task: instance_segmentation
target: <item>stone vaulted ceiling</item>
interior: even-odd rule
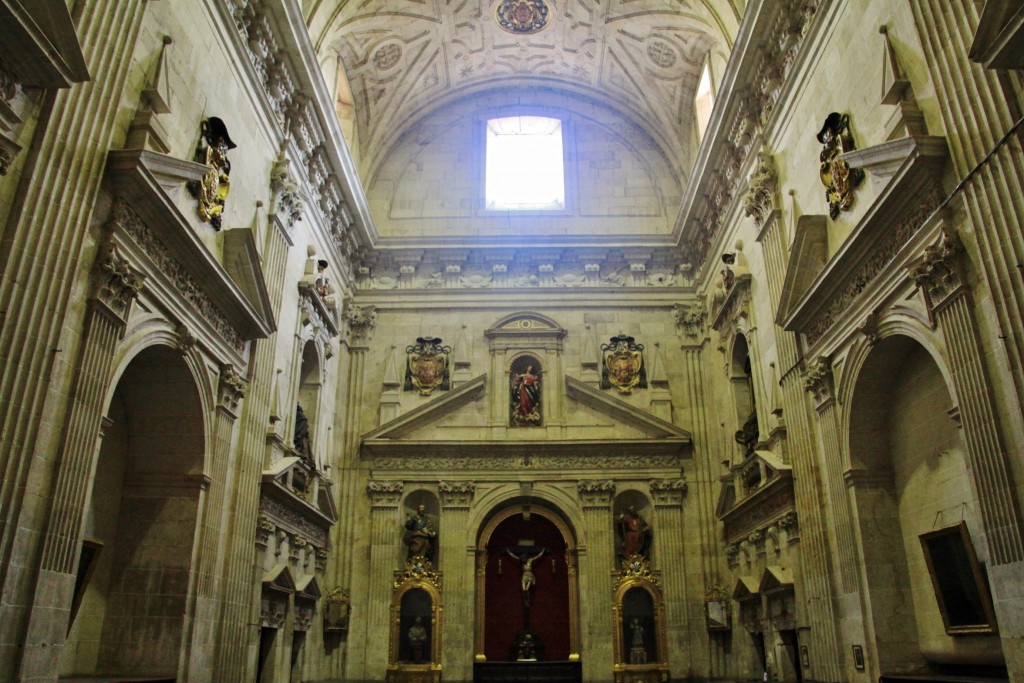
[[[351,89],[355,109],[359,155],[364,174],[372,174],[391,144],[422,116],[463,95],[500,87],[541,86],[568,91],[612,106],[646,129],[676,163],[688,166],[693,157],[692,99],[707,53],[727,58],[745,0],[529,0],[545,4],[548,14],[545,28],[530,34],[509,32],[499,25],[496,15],[498,0],[306,0],[305,12],[321,60],[340,59]]]

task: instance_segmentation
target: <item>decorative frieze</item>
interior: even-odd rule
[[[318,525],[310,519],[276,499],[261,495],[259,506],[261,518],[277,528],[278,532],[298,537],[319,548],[326,548],[328,540],[328,525]]]
[[[245,344],[238,332],[183,264],[171,255],[164,243],[149,229],[141,218],[125,201],[118,199],[114,201],[111,216],[111,223],[115,229],[121,229],[134,240],[146,254],[160,272],[166,276],[179,294],[194,307],[218,334],[240,353],[244,352]]]
[[[438,485],[438,490],[440,495],[442,506],[446,508],[468,508],[472,502],[476,487],[474,482],[451,482],[441,481]]]
[[[848,312],[854,302],[884,268],[890,264],[900,250],[926,222],[938,204],[938,195],[932,192],[905,214],[903,219],[889,230],[884,238],[875,246],[871,256],[863,262],[858,271],[847,278],[845,283],[805,332],[808,342],[812,345],[840,319]]]
[[[542,456],[520,455],[509,456],[495,454],[482,456],[462,457],[429,455],[425,457],[397,457],[391,456],[375,457],[373,461],[375,470],[448,471],[562,471],[570,469],[618,469],[630,471],[647,468],[679,468],[680,459],[678,455],[632,455],[610,456]]]
[[[405,485],[401,482],[396,482],[375,480],[368,482],[366,490],[371,500],[372,507],[397,507],[400,501]]]
[[[578,494],[581,502],[584,507],[608,507],[616,490],[616,486],[613,480],[585,480],[578,482],[577,487]]]
[[[651,495],[653,500],[656,505],[666,505],[681,504],[683,497],[687,490],[687,484],[685,478],[677,478],[679,479],[651,480],[649,484]]]

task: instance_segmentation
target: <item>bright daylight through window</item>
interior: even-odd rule
[[[560,210],[565,208],[565,189],[563,161],[562,120],[533,116],[518,116],[492,119],[487,122],[485,204],[487,210],[529,211],[534,210]]]

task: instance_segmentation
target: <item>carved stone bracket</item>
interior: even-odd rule
[[[256,532],[256,545],[264,549],[268,546],[270,537],[277,531],[277,526],[265,515],[261,514],[258,518],[258,522]]]
[[[197,342],[197,338],[192,333],[185,324],[180,324],[176,326],[175,335],[175,347],[182,355],[186,354],[194,348]]]
[[[758,155],[757,165],[748,182],[748,188],[743,198],[745,215],[753,217],[757,226],[761,226],[776,206],[777,176],[773,156],[763,149]]]
[[[218,392],[219,404],[231,411],[235,411],[239,404],[245,393],[245,381],[231,364],[223,364],[221,368]]]
[[[367,485],[367,492],[371,500],[372,507],[397,507],[400,501],[404,486],[403,482],[377,481],[370,481]]]
[[[926,247],[924,255],[908,267],[909,275],[914,282],[925,294],[930,309],[933,313],[958,294],[965,291],[966,279],[962,255],[963,246],[957,234],[951,229],[944,227],[939,241]]]
[[[281,156],[275,163],[271,175],[271,187],[273,199],[271,207],[271,213],[280,217],[286,228],[290,230],[295,223],[302,220],[302,215],[305,210],[305,202],[298,190],[298,186],[289,173],[290,160]]]
[[[831,361],[827,356],[820,356],[810,362],[804,376],[804,389],[811,394],[817,411],[822,411],[832,403],[834,391]]]
[[[577,489],[579,497],[584,507],[595,508],[593,507],[607,508],[610,504],[616,489],[615,481],[607,480],[602,481],[594,480],[587,480],[577,482]]]
[[[468,508],[472,502],[476,487],[474,482],[455,482],[451,483],[442,481],[438,485],[438,490],[441,498],[442,506],[446,508]]]
[[[95,298],[122,321],[126,322],[132,301],[137,297],[144,284],[145,276],[133,269],[126,260],[120,256],[118,245],[111,240],[102,246],[96,261],[96,289]]]
[[[651,480],[649,484],[651,495],[655,505],[678,505],[682,503],[682,499],[687,490],[687,483],[684,476],[678,479],[658,480]]]

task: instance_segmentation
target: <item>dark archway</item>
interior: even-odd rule
[[[74,601],[76,608],[61,664],[62,674],[146,675],[173,678],[177,673],[193,570],[191,563],[197,524],[200,485],[205,449],[204,416],[196,383],[180,353],[166,347],[149,347],[132,360],[119,380],[108,409],[83,533],[84,549]]]

